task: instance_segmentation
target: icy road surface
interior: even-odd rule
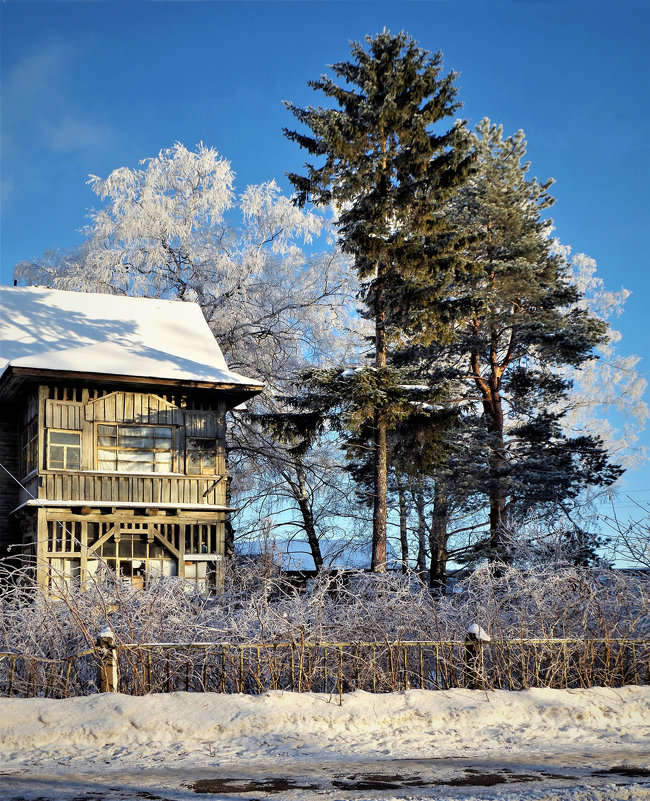
[[[271,693],[256,697],[181,693],[135,697],[114,694],[64,700],[38,699],[0,699],[0,799],[88,801],[185,801],[195,799],[305,801],[356,799],[500,799],[506,801],[650,801],[650,688],[627,687],[623,689],[495,691],[407,692],[381,695],[356,692],[342,697],[316,694]]]

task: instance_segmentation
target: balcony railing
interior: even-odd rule
[[[40,500],[88,504],[97,503],[135,503],[179,505],[187,504],[205,506],[225,505],[225,480],[207,476],[195,476],[143,474],[80,472],[70,473],[41,471],[37,479],[31,481],[21,493],[21,504],[36,496]]]

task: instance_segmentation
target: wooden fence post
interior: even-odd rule
[[[491,640],[490,636],[477,624],[475,623],[468,627],[465,640],[464,659],[464,679],[465,686],[469,689],[486,689],[487,679],[484,668],[483,653],[483,645]]]
[[[117,651],[114,640],[114,635],[111,628],[107,627],[98,633],[96,645],[99,656],[98,681],[99,688],[101,693],[110,692],[116,692],[118,687]]]

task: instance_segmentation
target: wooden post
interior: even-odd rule
[[[491,638],[478,624],[474,623],[468,627],[467,634],[465,639],[464,660],[464,681],[466,688],[471,689],[486,689],[486,680],[483,657],[483,647],[484,643],[489,642]]]
[[[98,684],[101,693],[110,692],[116,692],[118,687],[117,650],[114,641],[114,635],[110,628],[106,627],[98,634],[96,644],[97,649],[100,661],[98,669]]]

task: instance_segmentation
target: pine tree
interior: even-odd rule
[[[326,97],[332,106],[302,109],[288,102],[287,107],[310,134],[285,129],[286,136],[316,157],[324,157],[323,165],[306,164],[306,175],[289,174],[299,204],[332,205],[338,214],[337,224],[341,249],[353,257],[357,274],[365,284],[364,300],[368,316],[374,321],[374,383],[387,387],[389,378],[388,353],[390,342],[404,318],[432,337],[444,329],[443,323],[432,316],[436,298],[441,298],[459,263],[459,244],[449,217],[440,213],[471,169],[467,132],[459,120],[444,132],[439,125],[459,109],[453,73],[442,76],[442,55],[425,52],[408,35],[385,32],[365,39],[367,50],[359,43],[352,44],[351,59],[331,66],[342,85],[325,76],[308,84]],[[386,562],[387,437],[389,414],[387,395],[376,392],[372,418],[374,508],[371,570],[384,571]],[[426,327],[419,322],[423,315],[428,319]]]
[[[606,339],[606,324],[579,305],[580,295],[565,261],[553,251],[552,223],[541,215],[554,202],[548,191],[553,180],[542,183],[527,177],[526,148],[523,131],[504,139],[501,128],[484,119],[477,128],[478,170],[454,200],[454,213],[459,223],[469,230],[468,263],[472,268],[453,292],[465,297],[469,311],[452,347],[482,407],[487,458],[489,517],[489,545],[493,553],[501,551],[508,517],[545,504],[556,505],[575,497],[583,486],[610,484],[621,472],[609,460],[601,439],[587,434],[572,437],[562,428],[563,406],[572,383],[566,368],[577,369],[594,355],[594,348]]]

